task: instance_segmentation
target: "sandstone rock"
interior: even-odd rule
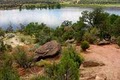
[[[69,39],[65,42],[68,43],[72,43],[76,40],[73,39],[70,39],[69,41]]]
[[[95,61],[89,60],[91,61],[84,61],[83,63],[83,67],[95,67],[100,66],[104,66],[105,64],[101,62]]]
[[[98,45],[106,45],[110,44],[110,41],[103,40],[99,42],[98,41]]]
[[[53,41],[48,42],[38,48],[35,52],[36,54],[34,58],[35,61],[38,61],[42,59],[49,58],[53,57],[59,54],[61,50],[61,46],[58,42],[57,44],[57,41],[53,40]]]

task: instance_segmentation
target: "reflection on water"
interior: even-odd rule
[[[8,25],[12,25],[15,29],[15,27],[19,27],[19,25],[20,23],[25,25],[31,22],[45,23],[46,24],[51,27],[56,27],[60,25],[63,21],[68,20],[73,22],[73,23],[79,20],[80,15],[81,17],[81,12],[86,10],[91,11],[93,10],[89,8],[81,8],[73,7],[75,8],[71,7],[67,7],[69,8],[53,9],[41,9],[43,10],[38,9],[32,10],[27,10],[25,9],[21,11],[17,10],[19,9],[9,10],[0,10],[0,27],[5,27],[3,28],[10,26]],[[113,14],[113,13],[116,14],[120,15],[120,10],[115,10],[107,9],[109,10],[105,10],[105,11],[110,13]]]

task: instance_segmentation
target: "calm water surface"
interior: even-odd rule
[[[24,9],[21,11],[18,10],[20,9],[8,10],[0,10],[0,27],[5,28],[9,26],[10,25],[11,25],[15,28],[20,26],[20,24],[26,25],[31,22],[45,23],[46,25],[54,28],[55,27],[59,26],[63,21],[68,20],[73,22],[73,23],[79,20],[80,15],[81,17],[81,12],[86,11],[84,10],[92,11],[92,9],[90,8],[86,8],[70,7],[65,7],[67,8],[55,9],[43,9],[39,10],[41,9],[29,10]],[[105,9],[105,11],[111,14],[115,14],[120,15],[120,9]]]

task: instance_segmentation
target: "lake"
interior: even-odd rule
[[[5,28],[9,26],[10,25],[11,25],[15,28],[20,26],[20,24],[26,25],[31,22],[35,22],[42,23],[46,24],[46,25],[51,27],[53,28],[58,26],[61,25],[62,22],[66,20],[72,21],[73,23],[79,20],[80,15],[81,17],[81,12],[85,11],[86,10],[91,11],[94,9],[90,8],[86,8],[74,7],[64,7],[66,8],[56,9],[39,9],[29,10],[23,9],[21,12],[19,9],[7,10],[0,10],[0,27]],[[104,9],[106,13],[107,12],[111,14],[115,14],[120,15],[120,9],[116,8],[112,9],[111,8],[107,9]]]

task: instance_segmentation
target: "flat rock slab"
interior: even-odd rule
[[[99,42],[98,45],[106,45],[110,44],[110,41],[107,41],[103,40]]]
[[[98,61],[94,61],[90,60],[88,61],[84,61],[83,63],[83,67],[93,67],[102,66],[106,65],[103,63]]]

